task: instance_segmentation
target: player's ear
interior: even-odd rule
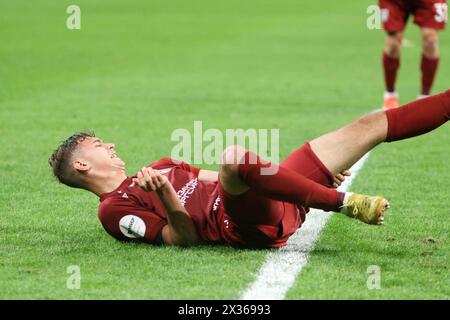
[[[86,162],[82,160],[75,160],[73,163],[74,168],[78,171],[81,172],[86,172],[90,169],[90,165]]]

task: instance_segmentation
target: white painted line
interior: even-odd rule
[[[288,241],[288,245],[276,251],[269,253],[266,261],[261,268],[255,280],[241,297],[242,300],[283,300],[288,289],[294,284],[296,278],[306,264],[309,252],[313,250],[321,231],[332,213],[316,209],[312,209],[307,215],[306,221]],[[351,167],[352,175],[346,179],[342,185],[337,189],[340,191],[346,191],[350,186],[365,162],[368,158],[369,152]]]

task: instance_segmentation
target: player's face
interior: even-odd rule
[[[90,137],[81,142],[79,148],[80,152],[80,156],[86,161],[90,168],[97,170],[108,170],[114,168],[125,169],[125,164],[118,156],[115,149],[115,145],[111,143],[106,143],[99,138],[95,137]]]

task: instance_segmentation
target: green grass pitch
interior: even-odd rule
[[[283,157],[307,140],[340,126],[380,106],[383,89],[381,66],[382,31],[366,29],[367,7],[377,1],[325,1],[305,2],[294,0],[268,1],[197,1],[167,0],[149,1],[76,1],[81,9],[81,30],[68,30],[66,9],[73,1],[18,1],[1,2],[0,35],[0,132],[2,139],[0,150],[0,299],[237,299],[251,284],[268,251],[236,250],[223,247],[205,247],[185,249],[118,243],[104,232],[96,216],[98,201],[94,195],[60,186],[51,176],[47,158],[58,143],[75,131],[91,129],[104,139],[115,143],[122,158],[127,162],[129,174],[158,158],[170,156],[170,133],[177,128],[192,129],[194,120],[202,120],[204,128],[280,128],[280,152]],[[446,299],[450,297],[449,263],[450,165],[449,157],[450,129],[444,126],[431,134],[414,140],[382,146],[373,152],[351,188],[359,192],[386,195],[392,204],[384,227],[368,226],[335,214],[328,223],[307,265],[287,294],[286,299]],[[414,100],[419,90],[420,35],[418,28],[410,24],[405,35],[412,45],[404,48],[398,83],[402,103]],[[450,33],[441,33],[442,62],[435,84],[435,92],[450,88]],[[381,269],[381,290],[369,290],[366,285],[368,265],[378,265]],[[81,274],[81,288],[76,290],[67,289],[67,266],[79,265]]]

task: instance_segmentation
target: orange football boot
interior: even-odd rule
[[[385,95],[384,99],[383,110],[393,109],[394,108],[398,108],[399,106],[399,100],[397,95],[391,94],[389,95]]]

